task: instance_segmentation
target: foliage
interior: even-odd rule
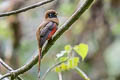
[[[81,43],[80,45],[77,45],[73,48],[82,58],[83,61],[87,55],[88,49],[88,45]]]
[[[86,58],[88,51],[88,45],[87,45],[83,43],[80,44],[73,47],[71,45],[67,45],[65,46],[63,51],[62,51],[55,56],[57,56],[57,60],[61,62],[62,61],[67,61],[62,63],[61,64],[54,68],[55,73],[56,72],[60,72],[73,69],[77,70],[81,77],[82,77],[86,80],[89,80],[89,78],[86,79],[85,76],[86,76],[82,70],[81,69],[80,70],[78,66],[80,59],[79,57],[75,57],[73,54],[76,52],[80,57],[81,55],[82,61]]]

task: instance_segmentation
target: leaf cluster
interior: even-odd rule
[[[88,45],[87,45],[83,43],[82,43],[78,45],[75,45],[73,48],[71,45],[67,45],[65,46],[63,51],[62,51],[55,56],[57,56],[57,60],[60,61],[67,61],[63,63],[54,68],[55,73],[56,72],[60,72],[68,70],[73,69],[77,67],[78,67],[78,66],[80,59],[81,56],[83,62],[86,57],[88,52]],[[75,58],[74,53],[79,55],[77,58],[76,56]]]

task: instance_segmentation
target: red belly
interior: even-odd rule
[[[47,40],[49,40],[56,31],[57,30],[56,25],[51,32],[49,34]]]

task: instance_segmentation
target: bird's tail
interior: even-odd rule
[[[38,63],[39,63],[38,66],[38,77],[40,80],[40,68],[41,60],[42,52],[41,54],[42,48],[39,48],[39,52]]]

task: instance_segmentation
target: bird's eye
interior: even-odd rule
[[[50,12],[49,17],[52,17],[53,14],[52,15]]]
[[[52,13],[48,14],[49,19],[50,18],[54,18],[57,17],[55,13]]]

